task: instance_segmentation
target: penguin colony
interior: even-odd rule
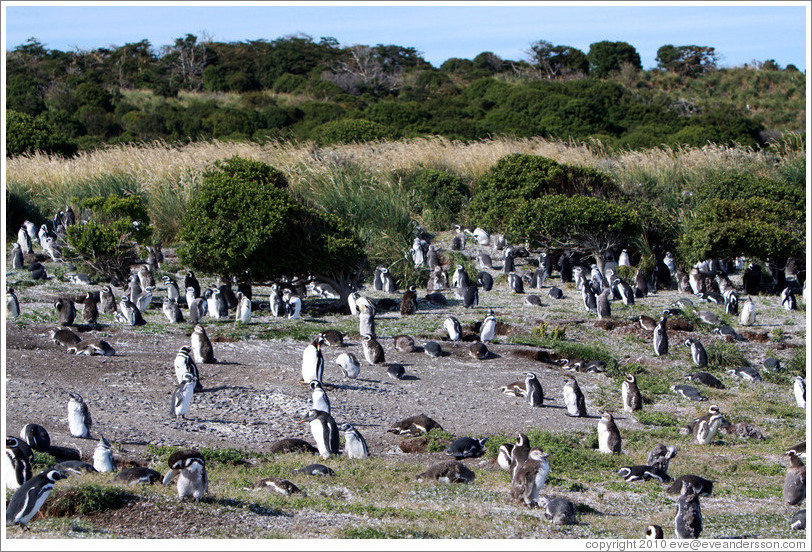
[[[184,296],[174,276],[162,276],[163,288],[157,287],[149,266],[141,266],[131,277],[118,305],[111,285],[70,298],[61,296],[54,302],[55,316],[52,338],[70,352],[91,355],[117,355],[108,343],[78,346],[85,341],[71,331],[81,306],[81,319],[91,327],[99,325],[99,316],[114,314],[113,323],[131,327],[147,324],[144,313],[161,310],[169,323],[193,322],[190,345],[181,347],[174,361],[176,388],[172,398],[171,416],[184,419],[192,404],[194,393],[202,390],[198,365],[217,363],[213,347],[204,327],[211,320],[231,319],[246,325],[266,314],[295,321],[305,315],[300,292],[273,285],[265,306],[242,291],[232,292],[230,284],[213,285],[203,291],[191,270],[183,277]],[[544,252],[531,272],[520,270],[527,252],[479,229],[471,232],[458,226],[451,249],[466,251],[478,246],[483,249],[477,257],[480,271],[472,281],[461,265],[456,265],[450,285],[437,249],[416,238],[412,252],[416,265],[432,267],[426,304],[447,306],[445,292],[454,287],[461,306],[478,310],[480,286],[485,293],[493,287],[495,247],[502,245],[506,289],[521,295],[526,285],[534,289],[550,288],[545,301],[567,299],[558,287],[544,284],[554,279],[552,266],[559,267],[562,287],[574,279],[587,317],[616,322],[620,316],[612,314],[612,302],[626,306],[645,303],[659,288],[670,285],[670,275],[678,279],[673,258],[667,258],[650,282],[638,271],[632,286],[616,275],[614,268],[578,265],[566,254],[556,263]],[[315,449],[324,460],[337,455],[362,461],[372,454],[358,429],[349,422],[335,423],[325,385],[325,347],[347,347],[340,332],[328,330],[314,337],[302,353],[302,381],[311,389],[310,407],[303,418],[317,447],[302,441],[301,450]],[[598,452],[622,455],[622,438],[613,413],[638,411],[646,407],[635,376],[628,373],[618,389],[621,399],[614,410],[599,413],[590,400],[591,379],[586,396],[574,376],[564,376],[554,398],[550,389],[546,398],[538,375],[529,371],[523,380],[501,387],[504,394],[519,397],[530,406],[544,409],[546,401],[558,401],[568,417],[596,418]],[[574,505],[564,498],[544,495],[548,475],[556,460],[521,434],[515,442],[500,445],[496,464],[510,473],[509,498],[519,504],[541,509],[544,519],[557,524],[578,523]],[[667,494],[676,497],[673,535],[679,538],[698,538],[704,529],[699,497],[712,496],[712,482],[691,474],[674,480],[668,473],[668,461],[676,456],[677,447],[661,445],[649,456],[647,465],[620,466],[616,473],[628,482],[655,480],[661,484],[672,483]],[[711,340],[706,334],[688,335],[670,324],[684,312],[693,312],[703,323],[716,325],[721,340],[730,337],[714,312],[696,310],[689,298],[653,318],[638,314],[633,321],[642,325],[656,357],[685,356],[697,369],[715,369],[705,348]],[[6,486],[16,491],[7,511],[7,523],[27,524],[41,507],[56,482],[78,468],[67,464],[32,477],[24,439],[7,437]],[[723,272],[716,270],[716,289],[708,285],[709,267],[693,267],[687,280],[694,299],[722,306],[725,314],[737,316],[740,326],[758,326],[755,301],[749,296],[742,300]],[[451,442],[445,454],[456,458],[437,463],[417,476],[417,480],[472,483],[476,472],[464,460],[484,456],[487,437],[462,437]],[[351,341],[373,371],[381,364],[402,379],[404,366],[385,361],[385,346],[391,341],[375,339],[374,316],[383,303],[355,292],[349,300],[350,313],[364,318],[361,340]],[[193,449],[171,455],[163,485],[177,478],[178,497],[199,500],[209,491],[204,457]],[[500,341],[496,312],[490,307],[481,322],[469,329],[453,316],[447,317],[436,335],[452,344],[472,339],[479,345]],[[728,423],[715,404],[703,415],[689,422],[683,433],[691,437],[684,445],[712,446]],[[790,450],[782,500],[789,505],[803,504],[806,469],[800,454]],[[77,392],[69,393],[68,428],[73,437],[91,438],[92,423],[88,406]],[[100,432],[89,471],[117,471],[111,444]],[[423,415],[406,419],[388,432],[406,435],[421,435],[440,424]],[[563,359],[543,370],[566,370],[599,376],[603,368],[592,359]],[[358,357],[348,350],[330,357],[346,379],[357,379],[361,373]],[[400,316],[420,314],[423,307],[414,284],[401,293]],[[35,243],[21,236],[12,248],[11,267],[21,270]],[[397,283],[384,266],[376,270],[375,290],[398,295]],[[120,472],[122,482],[156,482],[156,471],[143,468]],[[724,384],[709,371],[684,375],[686,380],[714,389],[725,389]],[[275,478],[256,485],[287,495],[300,490],[288,481]],[[805,408],[805,383],[799,375],[788,394],[800,408]],[[730,376],[757,383],[761,375],[749,365],[729,370]],[[781,291],[781,309],[797,310],[796,289],[788,286]],[[400,352],[420,351],[412,336],[397,336],[392,348]],[[7,308],[11,317],[19,317],[20,305],[14,290],[7,288]],[[649,538],[664,538],[661,525],[643,524],[640,529]],[[669,348],[669,334],[676,334],[686,349]],[[442,355],[442,345],[426,340],[422,348],[428,355],[436,345]],[[673,385],[686,398],[693,400],[689,385]],[[629,266],[628,253],[624,249],[616,266]],[[544,308],[544,302],[535,294],[527,305]],[[55,261],[54,238],[48,237],[49,254]],[[76,285],[88,285],[88,279],[75,278]],[[339,432],[344,432],[344,446],[339,443]],[[485,355],[470,353],[476,359],[489,358]],[[28,441],[38,442],[33,432]]]

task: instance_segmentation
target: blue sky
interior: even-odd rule
[[[148,39],[156,49],[188,33],[210,36],[212,40],[225,42],[276,38],[301,32],[316,38],[334,36],[342,45],[383,43],[414,47],[435,66],[452,57],[470,58],[489,50],[506,59],[527,59],[526,50],[533,41],[541,39],[557,44],[573,46],[587,52],[591,43],[604,40],[629,42],[639,51],[644,69],[654,67],[657,49],[664,44],[682,45],[695,44],[715,47],[721,66],[731,67],[757,60],[773,59],[782,67],[791,63],[806,71],[808,2],[746,4],[722,3],[645,3],[621,4],[577,2],[564,5],[538,2],[484,3],[459,2],[400,5],[384,2],[347,4],[303,2],[289,4],[250,2],[225,7],[220,3],[132,3],[128,5],[72,5],[68,3],[4,2],[4,46],[11,50],[33,36],[52,50],[92,49]]]

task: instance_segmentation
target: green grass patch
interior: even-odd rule
[[[677,427],[683,424],[673,415],[665,412],[647,411],[636,411],[634,415],[638,422],[644,425],[648,425],[670,427]]]
[[[706,348],[709,366],[718,366],[724,368],[735,368],[749,365],[749,362],[743,352],[737,347],[735,343],[729,343],[718,341],[709,344]]]
[[[137,500],[137,496],[119,487],[113,486],[105,486],[97,484],[87,484],[80,487],[55,488],[49,500],[42,509],[46,515],[54,517],[63,517],[107,511],[124,507],[133,501]]]

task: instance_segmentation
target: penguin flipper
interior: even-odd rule
[[[180,470],[173,468],[171,468],[164,477],[162,483],[163,486],[169,485],[172,481],[180,472]]]

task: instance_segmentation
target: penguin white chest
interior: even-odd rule
[[[368,455],[365,445],[355,434],[348,432],[345,435],[345,449],[347,457],[353,459],[366,459]]]
[[[99,472],[112,472],[116,471],[116,468],[113,456],[110,450],[102,447],[97,447],[94,452],[94,456],[93,467]]]
[[[68,416],[69,428],[72,436],[77,437],[86,437],[89,432],[85,422],[85,417],[80,404],[76,402],[70,401],[68,408]]]
[[[578,411],[578,399],[577,395],[575,391],[570,385],[564,387],[563,396],[564,394],[564,400],[568,413],[572,416],[577,416],[579,412]]]
[[[200,464],[195,462],[182,470],[179,476],[177,486],[179,497],[182,498],[190,496],[196,500],[200,500],[207,489],[207,481],[205,471],[205,467]]]
[[[611,432],[607,422],[603,420],[598,422],[597,431],[598,435],[599,451],[603,453],[610,454],[613,452],[610,443],[611,436]]]
[[[17,480],[15,467],[12,458],[12,453],[7,449],[6,452],[3,463],[2,475],[5,482],[5,486],[10,490],[15,490],[19,488],[20,484]]]
[[[318,421],[320,420],[314,420],[310,422],[311,431],[316,442],[317,447],[320,454],[325,459],[331,457],[323,424]]]
[[[326,394],[324,390],[318,388],[312,391],[312,407],[314,410],[318,410],[330,413],[330,404]]]
[[[318,378],[317,370],[318,362],[318,351],[314,345],[308,345],[303,353],[302,368],[302,377],[303,381],[308,382]]]

